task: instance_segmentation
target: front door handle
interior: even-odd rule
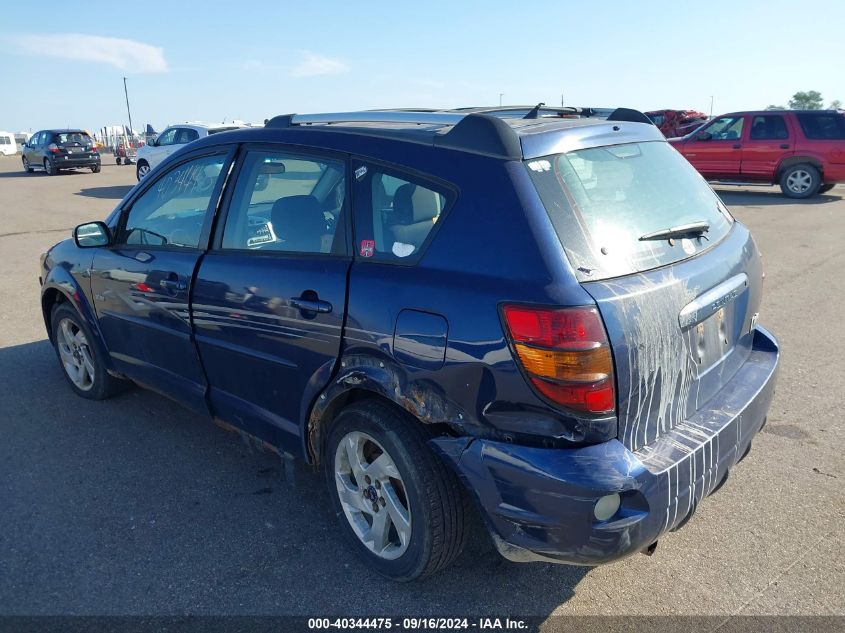
[[[176,279],[162,279],[159,283],[162,288],[173,291],[182,291],[186,289],[187,285],[184,281]]]
[[[737,143],[735,144],[733,144],[732,148],[735,149],[741,149],[741,144]]]
[[[789,145],[787,144],[782,144],[778,147],[780,147],[780,149],[789,149]]]
[[[332,304],[326,301],[305,299],[298,297],[290,299],[290,304],[294,307],[304,312],[325,313],[330,313],[333,308]]]

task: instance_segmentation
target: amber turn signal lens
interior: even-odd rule
[[[540,377],[563,381],[598,382],[607,378],[612,371],[612,361],[609,349],[604,346],[582,351],[561,351],[541,349],[520,344],[515,344],[516,351],[526,371]]]

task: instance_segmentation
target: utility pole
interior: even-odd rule
[[[565,95],[561,94],[561,107],[564,107],[564,96]]]
[[[129,133],[131,136],[134,132],[132,124],[131,113],[129,103],[127,86],[126,81],[126,77],[123,77],[124,88],[126,101],[127,111],[128,116],[129,120]]]
[[[499,107],[503,106],[502,105],[502,98],[503,100],[504,93],[499,93]]]
[[[711,119],[713,115],[713,104],[714,98],[711,94],[710,99],[710,110],[709,115]]]

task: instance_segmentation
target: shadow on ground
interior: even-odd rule
[[[724,188],[714,185],[716,192],[727,206],[738,205],[754,208],[765,206],[796,205],[816,205],[833,203],[841,200],[840,189],[835,189],[824,194],[817,195],[807,199],[796,199],[787,197],[781,193],[780,188],[742,189],[732,189]]]
[[[0,397],[4,415],[0,416],[0,491],[4,499],[0,528],[0,612],[26,614],[208,614],[390,615],[509,614],[545,616],[572,597],[587,568],[541,564],[515,565],[499,557],[480,526],[475,526],[468,549],[452,568],[421,582],[399,586],[374,574],[351,555],[331,515],[323,477],[302,464],[295,468],[295,483],[287,482],[277,457],[257,451],[234,435],[154,394],[136,388],[103,403],[75,397],[65,380],[47,340],[0,349]]]
[[[111,186],[86,188],[81,189],[73,195],[101,199],[111,199],[120,200],[132,189],[133,185],[115,185]]]

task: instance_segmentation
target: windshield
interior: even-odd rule
[[[685,259],[710,248],[728,233],[733,219],[712,190],[688,162],[666,142],[644,142],[579,150],[527,161],[526,165],[573,267],[582,281],[607,278],[639,272]],[[686,225],[703,223],[709,227],[703,236],[643,241],[639,238],[649,234]]]

